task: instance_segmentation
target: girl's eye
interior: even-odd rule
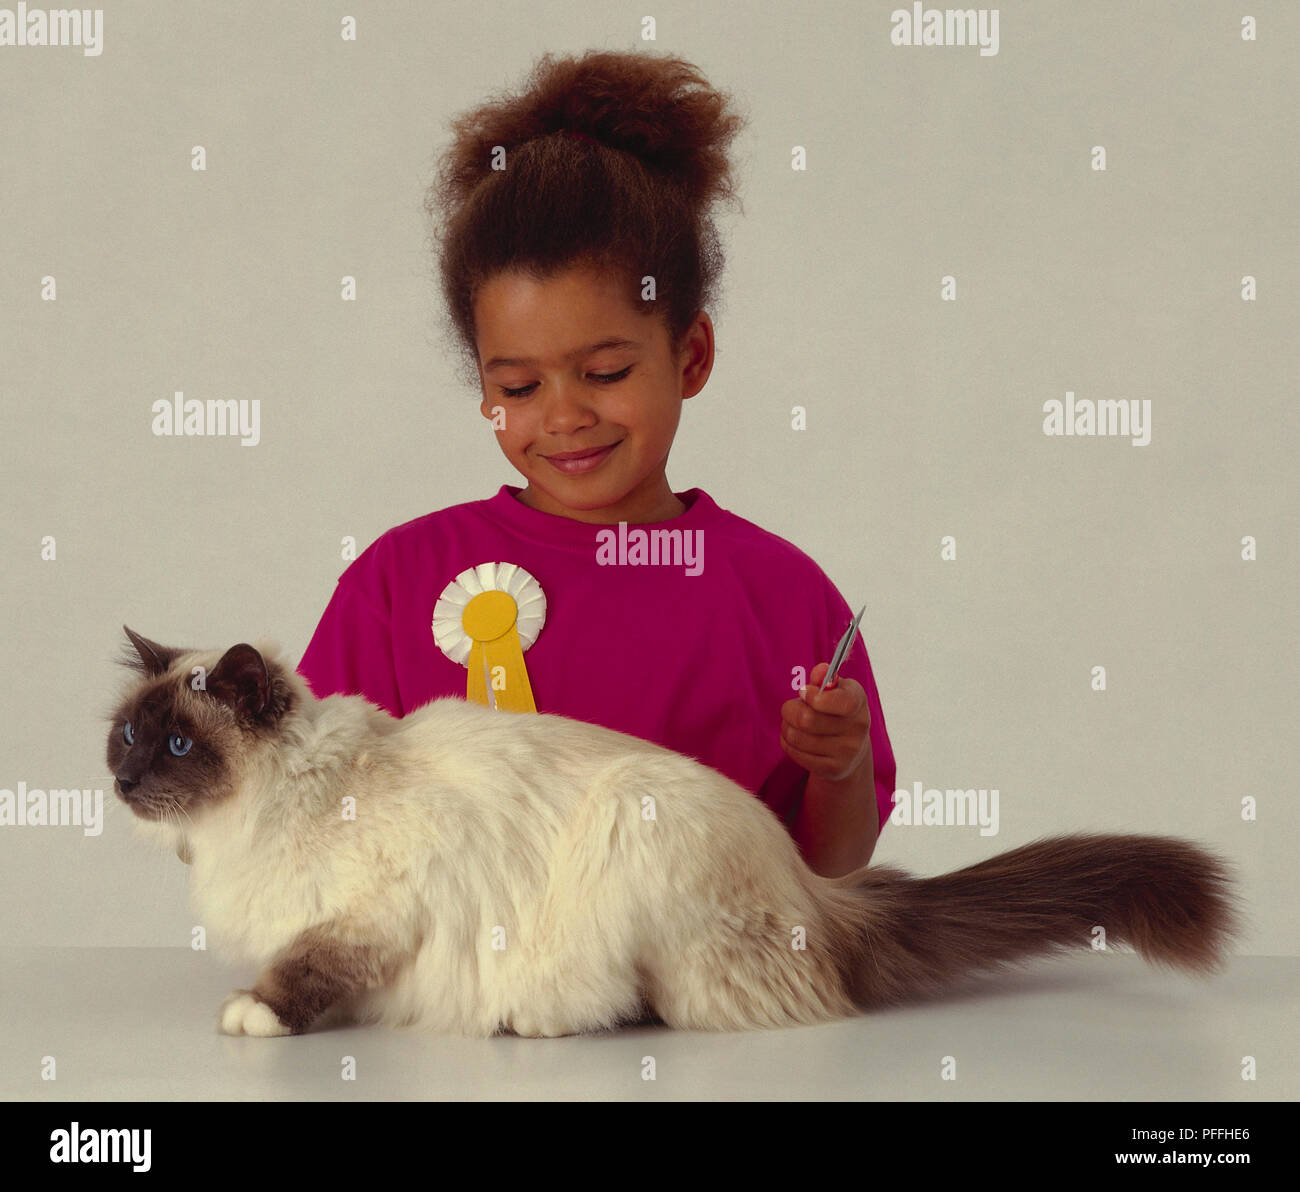
[[[169,742],[171,752],[176,756],[183,756],[188,753],[192,745],[192,741],[178,732],[171,734]]]
[[[626,377],[632,369],[630,365],[619,372],[608,374],[599,374],[595,373],[589,374],[590,378],[601,384],[609,384],[614,383]],[[527,386],[515,388],[500,387],[502,394],[508,397],[516,398],[526,396],[536,387],[535,383]]]
[[[132,726],[130,722],[126,721],[123,726],[123,740],[128,745],[132,745],[134,738],[134,734]]]
[[[622,379],[630,373],[632,367],[630,365],[617,373],[607,374],[588,374],[594,379],[606,384],[614,382]]]

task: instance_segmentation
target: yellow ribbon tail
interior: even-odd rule
[[[488,672],[497,709],[520,712],[537,712],[524,660],[523,651],[516,627],[513,623],[506,633],[496,640],[484,644]]]
[[[487,706],[492,706],[488,694],[488,679],[485,644],[474,640],[467,665],[468,673],[467,700]]]
[[[495,705],[496,709],[523,712],[537,712],[536,705],[524,661],[522,646],[516,629],[513,623],[504,635],[490,642],[473,641],[468,662],[467,700],[487,706]]]

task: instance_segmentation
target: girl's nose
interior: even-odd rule
[[[544,401],[543,416],[544,429],[550,433],[566,433],[592,425],[597,421],[596,414],[587,394],[583,392],[580,385],[571,381],[562,381],[550,387]]]

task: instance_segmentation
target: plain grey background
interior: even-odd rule
[[[1000,4],[1000,51],[890,45],[890,3],[656,4],[657,41],[641,42],[642,7],[613,3],[348,3],[360,40],[343,42],[334,6],[262,3],[108,5],[102,55],[55,47],[0,47],[0,389],[3,393],[4,725],[0,787],[102,787],[105,831],[95,839],[72,827],[0,827],[0,944],[188,946],[192,924],[182,864],[136,839],[106,775],[104,714],[118,691],[121,623],[167,643],[218,647],[268,634],[300,657],[341,571],[343,535],[364,546],[393,524],[518,483],[443,342],[422,201],[451,116],[521,82],[539,53],[638,48],[688,57],[751,118],[735,147],[743,205],[718,214],[728,256],[712,379],[686,407],[668,475],[807,550],[858,607],[903,787],[998,788],[1001,831],[886,826],[874,860],[933,874],[1047,834],[1078,829],[1175,833],[1215,846],[1238,866],[1252,921],[1242,953],[1295,953],[1295,492],[1297,109],[1294,75],[1300,8],[1290,3]],[[179,389],[189,398],[260,398],[262,442],[153,436],[151,404]],[[1081,400],[1150,399],[1152,440],[1044,436],[1042,404],[1070,390]],[[342,277],[357,278],[358,301],[340,301]],[[1258,41],[1241,40],[1244,14],[1258,18]],[[956,277],[958,301],[940,300],[943,276]],[[808,170],[790,169],[794,145],[806,147]],[[807,407],[807,430],[791,430],[793,406]],[[57,561],[40,559],[43,536],[56,538]],[[1244,276],[1257,278],[1258,300],[1241,300]],[[207,171],[191,170],[193,146],[206,148]]]

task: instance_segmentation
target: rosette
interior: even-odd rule
[[[546,602],[540,583],[525,570],[512,562],[482,563],[461,573],[443,589],[434,607],[432,629],[436,644],[449,659],[468,668],[467,699],[500,710],[537,711],[524,661],[524,652],[535,642],[545,622]]]

